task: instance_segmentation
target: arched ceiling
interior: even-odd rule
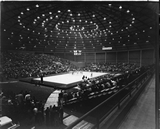
[[[116,51],[125,50],[152,48],[155,46],[155,34],[156,18],[155,13],[152,8],[154,7],[154,2],[152,5],[147,3],[142,2],[135,3],[137,2],[3,2],[1,6],[2,6],[2,16],[1,14],[2,22],[2,27],[1,31],[2,35],[2,49],[21,50],[39,51],[50,52],[71,52],[74,50],[81,50],[82,52],[86,52],[101,51],[103,47],[112,47],[112,49]]]

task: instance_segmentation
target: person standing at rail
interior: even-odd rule
[[[43,71],[41,69],[40,72],[41,83],[43,83]]]

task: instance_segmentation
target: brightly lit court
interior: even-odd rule
[[[66,86],[70,84],[82,81],[82,77],[85,76],[88,78],[93,78],[101,76],[108,74],[111,74],[108,72],[104,72],[106,73],[100,72],[90,72],[78,71],[72,72],[74,71],[70,71],[70,72],[58,75],[49,76],[45,77],[43,77],[43,81],[45,82],[58,83],[63,85],[67,85]],[[58,106],[58,95],[59,97],[60,90],[54,90],[50,95],[47,100],[44,106],[44,110],[45,109],[48,107],[53,106],[53,105]],[[65,120],[64,118],[63,121],[63,123],[67,126],[69,125],[78,119],[80,117],[74,116],[76,115],[70,114],[71,115],[67,114],[64,110],[64,112],[63,116],[64,114]],[[78,124],[75,128],[79,128],[80,126],[84,126],[84,125],[89,128],[91,128],[95,125],[94,124],[84,120]],[[36,78],[33,80],[40,80],[40,78]],[[66,115],[70,115],[67,117],[65,117]]]
[[[80,71],[74,72],[71,71],[71,72],[63,74],[50,76],[44,77],[43,76],[43,81],[47,82],[58,83],[63,84],[67,84],[65,85],[77,82],[82,81],[82,77],[85,76],[88,78],[93,78],[101,76],[108,74],[110,73],[95,72],[84,72]],[[40,80],[40,78],[36,78],[33,80]]]
[[[82,77],[84,76],[91,79],[94,78],[102,76],[109,74],[114,74],[114,76],[116,76],[120,75],[120,73],[116,73],[116,74],[108,72],[93,72],[77,71],[70,71],[70,72],[62,74],[52,75],[44,77],[43,76],[43,80],[44,82],[57,83],[61,85],[65,85],[66,88],[69,87],[70,84],[82,81]],[[46,107],[54,106],[52,105],[58,106],[58,98],[59,94],[61,91],[57,89],[55,90],[51,93],[46,101],[45,106],[44,104],[44,109],[48,108]],[[71,114],[67,117],[65,117],[67,114],[68,116],[67,112],[64,111],[64,114],[63,114],[65,118],[64,120],[63,118],[63,123],[67,126],[69,125],[78,119],[79,117],[72,114]],[[93,127],[95,125],[92,123],[84,120],[80,122],[75,128],[75,129],[85,125],[85,127],[88,127],[89,129]],[[34,78],[34,80],[36,80],[40,81],[40,78]]]

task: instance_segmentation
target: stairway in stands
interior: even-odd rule
[[[66,114],[68,113],[64,112],[64,116],[63,123],[64,125],[68,126],[72,123],[76,121],[78,118],[77,116],[70,114]],[[73,129],[93,129],[91,128],[95,125],[94,124],[85,120],[83,120],[75,126],[74,125]]]

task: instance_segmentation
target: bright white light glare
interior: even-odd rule
[[[112,50],[112,47],[104,47],[103,45],[102,50]]]
[[[37,3],[36,7],[38,8],[39,6]]]

